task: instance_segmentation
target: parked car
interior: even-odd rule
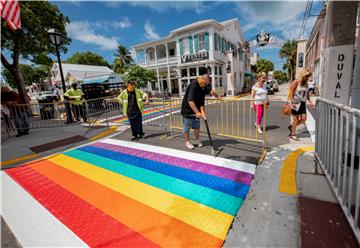
[[[41,119],[53,119],[54,117],[55,110],[54,103],[55,102],[59,100],[59,96],[54,93],[55,92],[49,91],[42,91],[44,92],[40,92],[36,97],[40,106],[39,105],[40,115]]]
[[[269,96],[270,95],[274,94],[274,93],[272,85],[272,83],[270,80],[266,82],[266,88]]]
[[[278,92],[279,90],[279,82],[278,84],[277,80],[272,80],[272,84],[273,90],[274,92]]]

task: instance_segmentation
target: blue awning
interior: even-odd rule
[[[84,79],[83,84],[88,84],[99,83],[103,83],[109,80],[109,76],[105,76],[107,77],[100,77],[94,78]]]

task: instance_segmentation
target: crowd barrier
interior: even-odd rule
[[[266,108],[264,109],[264,113],[262,125],[263,135],[258,134],[255,124],[256,120],[256,113],[254,109],[252,109],[252,100],[247,98],[242,98],[227,100],[219,100],[210,98],[205,100],[205,111],[211,134],[223,136],[238,139],[262,143],[264,148],[266,145]],[[177,113],[171,113],[170,118],[170,130],[178,129],[182,129],[182,120],[183,118],[179,110]],[[182,100],[180,99],[172,99],[170,103],[171,106],[180,105]],[[201,124],[201,132],[206,132],[205,126]]]
[[[360,172],[359,168],[360,140],[360,110],[335,103],[325,99],[318,98],[316,104],[316,142],[315,146],[316,170],[318,165],[322,168],[335,193],[345,215],[359,242],[360,242],[359,217],[360,197]]]

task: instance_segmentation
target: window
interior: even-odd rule
[[[186,38],[182,39],[182,40],[184,51],[185,54],[190,52],[189,45],[189,40]]]
[[[190,77],[195,77],[196,75],[196,68],[190,68]]]
[[[148,54],[149,56],[149,60],[154,60],[155,58],[155,54],[154,50],[150,50]]]
[[[175,56],[175,49],[173,48],[171,49],[169,49],[169,56]]]
[[[187,77],[187,69],[182,69],[181,72],[181,77]]]
[[[205,67],[199,67],[199,75],[201,75],[207,71]]]
[[[298,59],[298,67],[301,68],[303,67],[303,60],[304,54],[302,51],[300,54],[299,52]]]
[[[221,47],[221,43],[220,45],[221,39],[221,38],[218,34],[217,39],[217,50],[221,51],[220,50],[222,49],[220,49]]]
[[[220,76],[219,81],[219,86],[217,87],[223,87],[222,78]]]
[[[206,46],[205,35],[203,34],[199,35],[198,36],[199,50],[205,50],[206,48]]]
[[[218,68],[219,67],[215,66],[215,75],[218,75]]]
[[[219,75],[222,75],[222,67],[220,65],[219,70]]]

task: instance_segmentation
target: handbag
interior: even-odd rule
[[[287,100],[287,101],[283,107],[282,112],[282,118],[286,117],[284,116],[287,115],[291,115],[292,111],[292,109],[291,105],[289,101],[289,96]]]

